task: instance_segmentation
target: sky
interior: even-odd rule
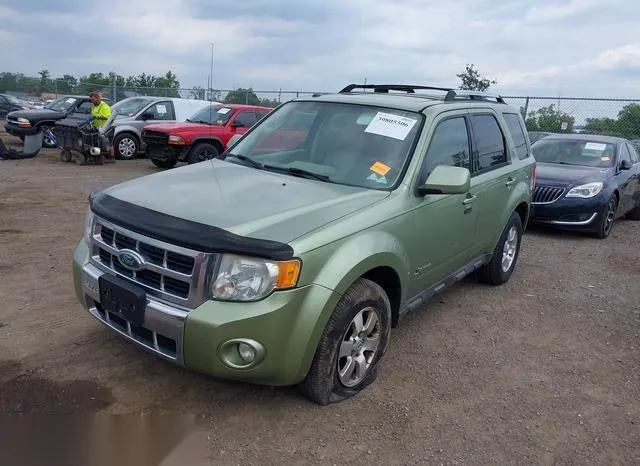
[[[53,76],[116,72],[125,76],[143,73],[163,74],[169,69],[178,75],[182,87],[206,86],[209,74],[212,42],[214,46],[214,87],[221,90],[247,86],[257,90],[337,91],[349,83],[403,83],[458,87],[460,73],[467,63],[473,63],[484,76],[498,81],[491,89],[506,95],[640,98],[640,42],[637,0],[438,0],[253,0],[231,1],[189,0],[113,0],[109,2],[89,0],[35,0],[21,1],[0,0],[0,70],[36,75],[40,69],[48,69]]]

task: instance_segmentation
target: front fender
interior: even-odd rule
[[[303,262],[300,285],[315,284],[334,291],[334,298],[331,302],[319,303],[315,306],[316,318],[305,352],[301,374],[306,373],[311,363],[323,331],[340,298],[357,279],[368,272],[378,267],[388,267],[395,271],[400,281],[401,291],[401,302],[405,301],[408,285],[410,265],[409,256],[400,239],[384,231],[369,231],[361,234],[357,234],[345,239],[317,249],[300,256]]]
[[[116,125],[114,128],[114,135],[113,133],[114,138],[118,135],[122,133],[130,133],[135,136],[138,140],[140,142],[141,140],[140,133],[137,128],[131,125],[123,124],[125,125]]]

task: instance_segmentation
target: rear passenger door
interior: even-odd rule
[[[496,236],[502,232],[505,203],[510,191],[517,181],[514,176],[508,140],[506,136],[507,132],[494,112],[490,109],[473,109],[468,112],[471,131],[472,149],[471,158],[473,191],[476,197],[474,204],[478,216],[475,227],[472,253],[476,254],[482,251],[491,252],[495,246]]]

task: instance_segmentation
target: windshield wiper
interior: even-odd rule
[[[326,175],[316,173],[299,168],[293,167],[282,167],[270,165],[264,165],[262,168],[275,171],[280,171],[291,174],[304,176],[322,181],[329,182],[331,181],[330,177]]]
[[[236,158],[241,161],[246,162],[255,168],[262,169],[264,168],[263,164],[260,163],[242,154],[226,153],[227,154],[222,154],[226,157],[231,157]]]

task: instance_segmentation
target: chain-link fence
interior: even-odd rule
[[[552,132],[559,133],[582,132],[625,137],[632,140],[640,139],[640,99],[571,98],[567,97],[549,97],[505,96],[506,102],[520,109],[529,131]],[[143,96],[171,97],[257,105],[273,107],[298,97],[327,93],[304,90],[257,90],[241,88],[235,89],[206,89],[202,87],[185,88],[140,86],[126,86],[119,82],[103,83],[78,81],[76,78],[43,80],[36,78],[22,77],[22,97],[39,95],[38,100],[45,100],[68,94],[80,94],[85,95],[94,90],[98,90],[113,103],[128,97]],[[0,92],[13,91],[14,89],[2,88],[4,78],[0,77]]]
[[[558,133],[585,133],[624,137],[632,140],[640,139],[640,99],[571,98],[565,97],[544,97],[504,96],[505,100],[510,104],[520,109],[529,131],[536,131]]]

